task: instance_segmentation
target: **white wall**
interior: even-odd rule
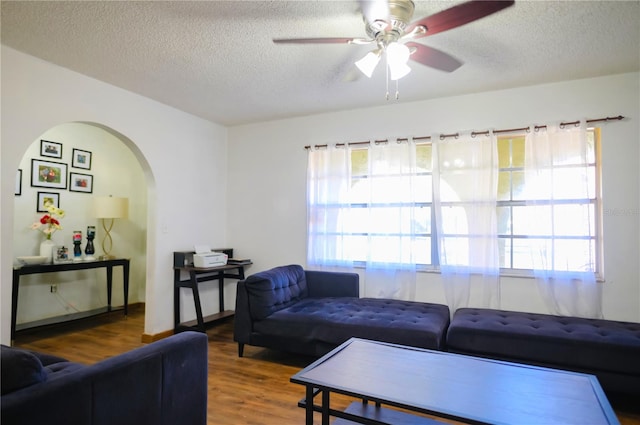
[[[53,65],[2,45],[1,60],[2,110],[0,156],[0,262],[0,316],[1,320],[0,339],[5,344],[9,342],[12,259],[23,253],[15,251],[13,242],[15,173],[25,152],[40,135],[60,124],[79,121],[97,123],[124,136],[123,141],[134,154],[143,169],[148,189],[146,292],[145,334],[156,334],[173,328],[173,284],[172,251],[192,249],[194,243],[206,243],[216,246],[226,246],[226,220],[227,132],[225,128],[124,90]],[[213,288],[203,294],[205,313],[217,310],[217,292]]]
[[[228,223],[229,241],[239,256],[252,258],[255,264],[247,271],[251,273],[278,265],[294,263],[305,264],[306,258],[306,158],[305,145],[367,140],[391,137],[422,136],[468,130],[506,129],[578,119],[623,115],[625,120],[604,125],[602,135],[605,281],[603,285],[605,318],[640,322],[639,233],[639,150],[640,90],[638,73],[613,76],[491,92],[412,103],[392,103],[384,107],[341,112],[234,127],[229,130],[229,160]],[[527,311],[546,312],[532,279],[502,278],[502,308]],[[421,273],[416,294],[419,300],[444,303],[444,295],[438,273]]]
[[[129,303],[144,301],[146,260],[147,191],[145,178],[140,164],[131,151],[114,135],[102,128],[85,123],[65,123],[57,126],[45,132],[28,147],[18,168],[22,169],[22,194],[15,197],[14,208],[13,250],[18,255],[38,255],[39,244],[44,238],[42,232],[31,230],[31,225],[42,217],[43,213],[36,212],[37,192],[50,192],[59,194],[60,207],[67,213],[61,222],[63,228],[54,234],[52,239],[58,246],[63,245],[73,252],[72,235],[75,229],[83,232],[82,248],[86,247],[86,229],[88,225],[96,225],[97,235],[95,242],[96,256],[102,255],[101,242],[105,234],[100,222],[92,216],[91,201],[94,196],[108,196],[125,197],[129,199],[129,213],[127,219],[117,219],[111,232],[113,240],[113,254],[131,259],[129,297]],[[21,324],[96,309],[107,305],[106,269],[89,270],[63,273],[26,275],[21,278],[19,291],[17,323]],[[47,160],[67,164],[69,172],[92,175],[92,193],[31,186],[32,159]],[[62,158],[44,157],[40,155],[41,139],[62,143]],[[73,148],[91,152],[91,169],[73,168],[72,160]],[[124,305],[122,274],[118,267],[114,273],[113,306]],[[50,284],[57,284],[57,292],[50,293]]]

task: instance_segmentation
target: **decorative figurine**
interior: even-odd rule
[[[85,250],[86,258],[85,256],[85,261],[95,261],[95,257],[93,255],[95,252],[93,241],[95,237],[95,226],[88,226],[87,229],[87,244]]]
[[[82,239],[82,232],[80,231],[73,231],[73,235],[74,255],[74,261],[81,261],[82,259],[82,251],[81,247]]]

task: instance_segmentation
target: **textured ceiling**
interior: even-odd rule
[[[352,81],[357,74],[353,62],[366,54],[370,47],[351,45],[275,45],[271,38],[316,37],[365,37],[358,1],[299,1],[71,1],[2,1],[1,44],[153,99],[203,118],[228,126],[295,116],[389,104],[385,99],[385,78],[383,68],[379,67],[371,79],[362,77]],[[404,102],[534,84],[636,71],[640,70],[640,1],[516,1],[516,5],[481,20],[417,41],[447,52],[465,64],[453,73],[446,73],[409,62],[414,71],[400,81],[400,102]],[[414,20],[443,10],[461,2],[433,1],[416,1]]]

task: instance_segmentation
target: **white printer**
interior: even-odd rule
[[[193,258],[194,266],[203,268],[216,267],[222,266],[227,264],[228,255],[220,252],[211,251],[210,247],[205,245],[195,245],[195,252]]]

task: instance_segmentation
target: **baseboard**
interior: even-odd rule
[[[141,337],[141,342],[144,343],[151,343],[168,337],[174,334],[174,331],[175,330],[171,329],[157,334],[149,334],[143,333]]]

